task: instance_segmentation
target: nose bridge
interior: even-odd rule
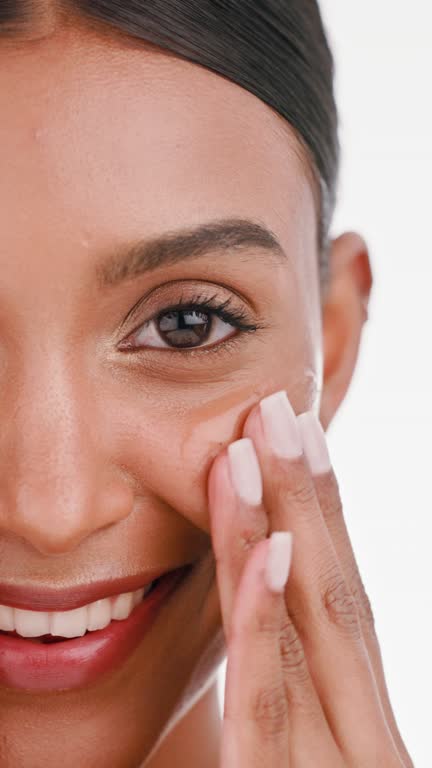
[[[68,354],[46,349],[42,357],[40,347],[38,354],[27,356],[4,394],[0,450],[3,476],[0,494],[0,527],[23,537],[42,553],[63,553],[74,548],[89,534],[128,514],[130,501],[126,488],[113,487],[113,479],[107,482],[107,468],[95,434],[97,430],[97,408],[92,377],[85,373],[85,366]]]

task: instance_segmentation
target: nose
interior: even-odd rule
[[[78,547],[82,541],[96,532],[120,521],[130,514],[134,501],[131,485],[117,463],[113,460],[110,446],[109,421],[90,386],[82,380],[74,385],[59,368],[54,372],[48,368],[36,378],[31,376],[12,391],[8,387],[0,411],[2,423],[0,441],[0,535],[4,531],[23,538],[41,553],[47,555],[64,554]]]

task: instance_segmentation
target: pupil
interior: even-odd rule
[[[206,313],[193,310],[181,310],[166,313],[159,318],[158,323],[158,330],[161,337],[169,344],[177,347],[196,346],[206,339],[209,334],[211,326],[210,316]]]

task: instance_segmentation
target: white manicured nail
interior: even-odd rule
[[[299,415],[297,419],[303,444],[303,449],[309,465],[311,473],[315,475],[323,474],[329,471],[331,467],[331,462],[324,430],[314,411],[308,411]]]
[[[292,556],[292,532],[281,531],[279,532],[273,532],[270,537],[270,542],[265,571],[265,578],[268,588],[275,593],[282,593],[288,580]]]
[[[263,423],[264,434],[273,453],[277,456],[282,458],[293,459],[299,457],[302,453],[302,444],[295,413],[285,391],[280,391],[265,398],[260,401],[260,410]]]
[[[228,454],[232,483],[239,497],[248,504],[255,507],[261,503],[263,490],[261,472],[255,449],[251,438],[243,438],[228,445]]]

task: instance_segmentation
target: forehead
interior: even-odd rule
[[[0,185],[1,218],[11,233],[15,223],[19,228],[24,210],[35,241],[68,229],[72,237],[111,242],[121,236],[142,236],[226,215],[257,216],[277,232],[290,250],[306,245],[312,247],[315,241],[315,209],[306,163],[292,131],[284,119],[253,94],[216,73],[147,44],[133,41],[119,35],[104,35],[82,28],[65,28],[42,40],[0,43],[0,107],[1,121],[0,162],[2,170]]]

